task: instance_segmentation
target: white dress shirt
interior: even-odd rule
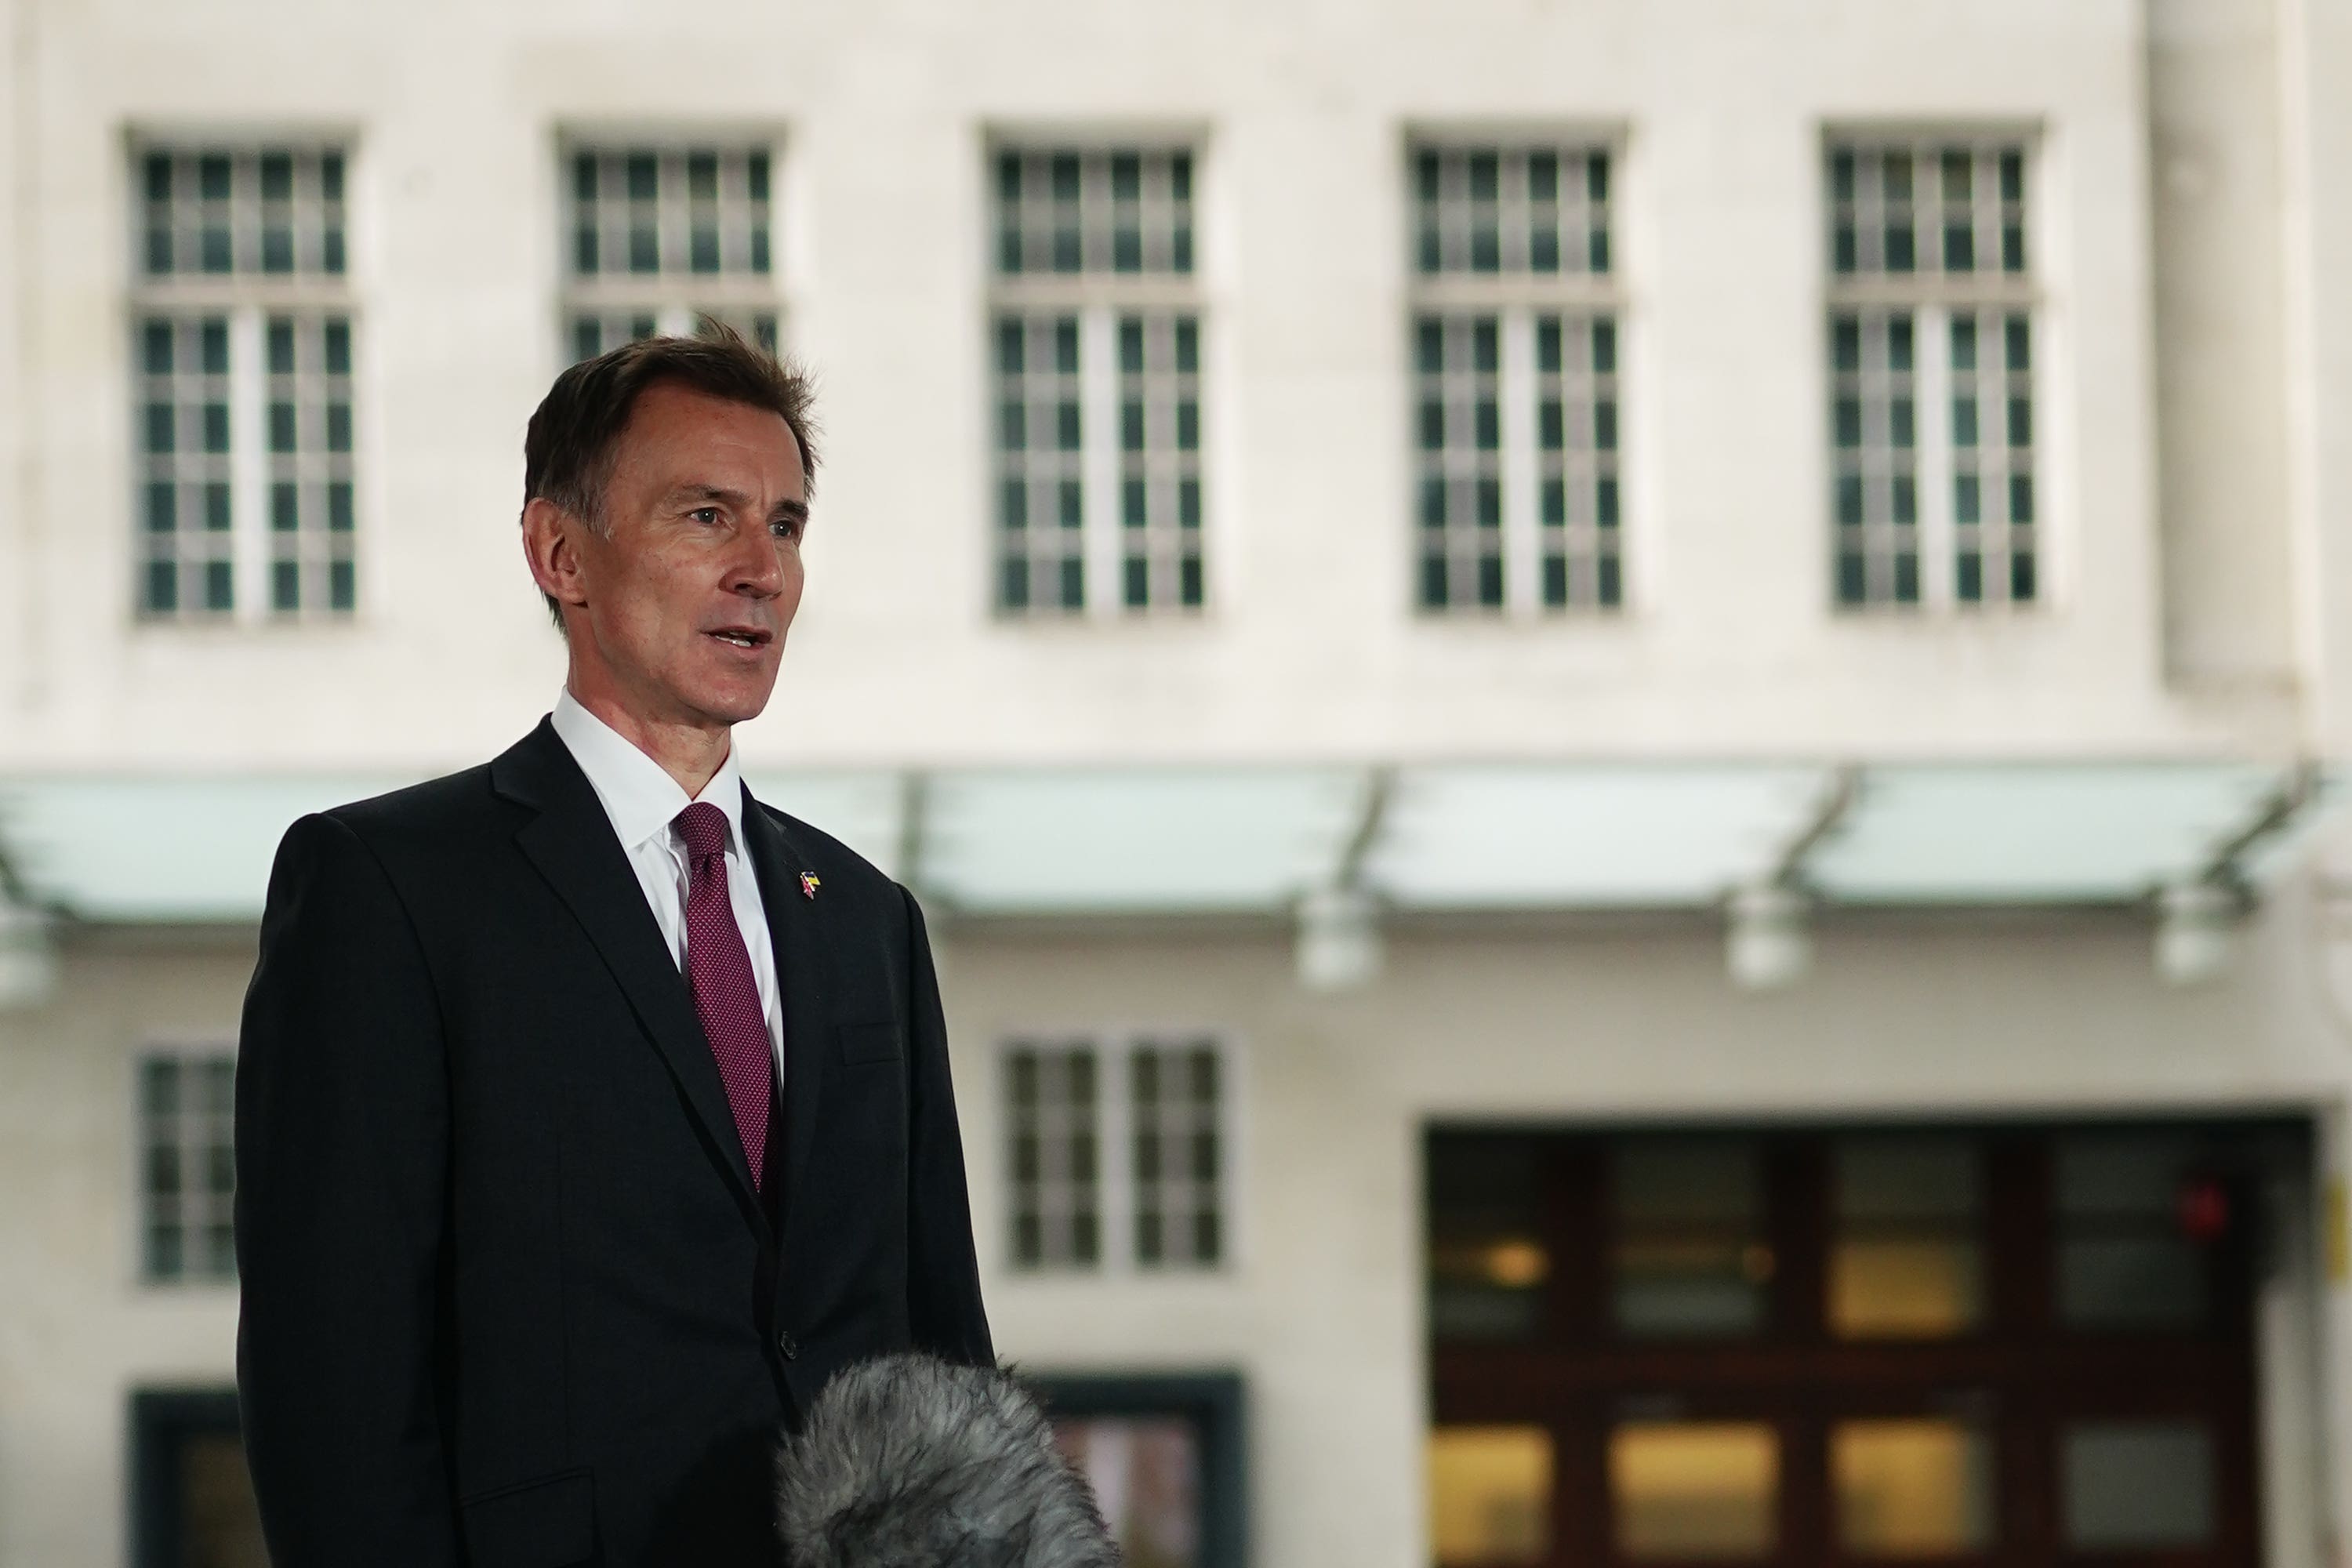
[[[636,875],[659,930],[681,972],[686,969],[688,858],[674,819],[697,799],[719,807],[727,821],[725,864],[732,911],[746,944],[781,1081],[783,1068],[782,1015],[774,952],[756,872],[750,862],[743,832],[744,790],[733,751],[698,795],[691,799],[665,769],[578,702],[566,688],[552,710],[551,725],[590,781]]]

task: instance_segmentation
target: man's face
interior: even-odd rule
[[[585,603],[570,623],[572,638],[589,637],[595,657],[623,705],[642,722],[713,729],[750,720],[763,710],[776,680],[782,647],[804,584],[800,547],[808,515],[799,446],[781,416],[670,384],[656,384],[641,394],[620,439],[606,495],[604,534],[572,530]]]

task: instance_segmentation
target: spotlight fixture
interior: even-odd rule
[[[1338,887],[1316,889],[1303,897],[1298,907],[1296,959],[1298,982],[1308,990],[1328,993],[1357,988],[1377,977],[1384,961],[1384,946],[1378,921],[1378,910],[1372,897],[1359,889]]]
[[[57,977],[53,924],[49,915],[11,899],[5,891],[0,891],[0,1013],[37,1008],[45,1004],[55,991]]]
[[[1810,970],[1813,947],[1808,922],[1810,901],[1803,894],[1780,882],[1750,884],[1735,891],[1729,900],[1727,952],[1727,969],[1735,984],[1748,990],[1779,989],[1793,984]]]
[[[2241,902],[2232,889],[2207,879],[2167,887],[2159,895],[2154,957],[2160,975],[2169,984],[2186,986],[2210,983],[2227,973],[2233,956]]]

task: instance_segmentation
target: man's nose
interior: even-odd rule
[[[730,562],[729,590],[748,596],[765,598],[780,595],[783,587],[782,551],[764,523],[754,529],[746,530]]]

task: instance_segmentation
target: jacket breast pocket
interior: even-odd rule
[[[843,1024],[837,1026],[839,1058],[845,1064],[898,1060],[904,1056],[902,1031],[898,1022]]]
[[[596,1553],[593,1474],[584,1468],[478,1494],[458,1503],[469,1560],[484,1568],[566,1568],[593,1563]]]

